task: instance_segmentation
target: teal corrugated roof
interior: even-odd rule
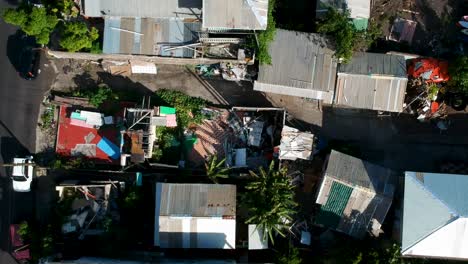
[[[367,30],[368,26],[368,19],[366,18],[355,18],[353,19],[352,20],[353,24],[357,31],[358,30]]]
[[[344,210],[348,202],[350,196],[353,190],[353,188],[335,181],[332,184],[328,199],[325,204],[321,207],[316,219],[316,223],[332,228],[336,228],[339,223]]]
[[[402,251],[406,250],[422,239],[426,237],[441,227],[442,227],[457,217],[444,202],[439,199],[428,190],[417,177],[415,172],[406,172],[405,179],[403,215],[402,244]]]
[[[445,174],[429,173],[423,173],[423,178],[422,178],[425,188],[429,190],[433,195],[437,197],[441,200],[452,210],[457,214],[461,216],[468,217],[468,176],[466,175]]]

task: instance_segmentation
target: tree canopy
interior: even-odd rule
[[[260,64],[272,64],[270,53],[269,55],[269,44],[274,40],[276,32],[276,25],[273,13],[275,5],[275,0],[270,0],[268,4],[269,4],[268,11],[267,25],[267,29],[258,34],[258,51],[257,58]]]
[[[205,163],[205,166],[207,177],[215,183],[217,184],[219,178],[228,178],[229,168],[226,168],[225,163],[225,158],[221,159],[223,160],[218,161],[218,158],[216,154],[211,154]]]
[[[455,89],[462,92],[466,94],[468,94],[468,57],[466,56],[458,56],[454,61],[450,63],[449,67],[449,71],[450,79],[448,84]]]
[[[249,217],[246,221],[246,224],[256,224],[259,229],[263,231],[264,239],[270,238],[270,242],[274,243],[274,234],[277,233],[283,237],[286,235],[284,229],[288,227],[287,221],[292,221],[292,215],[296,212],[294,208],[298,205],[294,202],[294,195],[293,186],[286,174],[286,169],[278,170],[274,170],[274,162],[272,162],[267,170],[261,167],[258,174],[250,171],[253,180],[247,184],[245,193],[242,198],[242,204],[249,212]]]
[[[22,6],[17,9],[6,9],[3,14],[4,21],[10,24],[18,26],[24,31],[27,35],[36,37],[37,43],[45,45],[49,43],[49,36],[56,26],[58,22],[58,20],[56,16],[48,14],[46,9],[44,7],[28,6]]]
[[[98,30],[93,27],[90,30],[84,22],[68,22],[64,24],[63,31],[61,35],[60,44],[61,47],[71,52],[75,52],[84,49],[91,49],[94,41],[99,38]]]
[[[346,63],[352,58],[353,52],[358,50],[361,51],[367,50],[370,46],[381,34],[381,27],[373,22],[369,23],[368,30],[357,30],[351,22],[349,9],[343,12],[340,12],[333,8],[330,7],[324,20],[318,24],[317,32],[332,36],[335,42],[335,56],[341,59]]]

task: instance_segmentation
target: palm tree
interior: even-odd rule
[[[249,212],[249,217],[246,221],[246,224],[256,224],[259,229],[263,232],[263,240],[269,239],[274,244],[273,236],[276,233],[284,237],[286,236],[284,230],[289,227],[287,222],[292,222],[292,215],[296,212],[294,208],[297,206],[294,197],[293,186],[286,174],[286,169],[278,170],[274,170],[274,162],[272,162],[267,171],[260,166],[258,175],[250,170],[251,176],[255,179],[246,186],[247,191],[242,198],[242,204]]]
[[[210,155],[205,163],[206,173],[209,179],[211,179],[214,183],[218,184],[218,178],[228,178],[228,176],[229,168],[225,168],[225,158],[218,162],[218,159],[216,155]]]

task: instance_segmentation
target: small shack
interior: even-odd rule
[[[320,205],[320,209],[315,218],[315,223],[319,225],[324,226],[357,238],[362,238],[369,232],[375,236],[379,236],[381,226],[392,203],[395,186],[392,180],[392,172],[388,169],[333,150],[330,155],[316,201],[316,203]]]
[[[254,90],[263,92],[294,96],[323,100],[324,103],[331,104],[333,99],[336,76],[337,62],[334,56],[334,51],[328,46],[326,38],[318,34],[277,29],[274,41],[270,43],[269,50],[272,61],[271,65],[260,65],[258,77],[254,84]]]
[[[403,56],[397,55],[370,53],[356,53],[349,63],[340,65],[338,72],[336,88],[335,104],[341,106],[390,112],[399,112],[403,111],[406,89],[408,81],[407,76],[406,61]]]

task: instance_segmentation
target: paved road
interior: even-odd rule
[[[12,158],[16,156],[35,152],[35,147],[36,127],[40,103],[42,100],[44,92],[48,90],[53,79],[53,70],[43,66],[45,59],[42,55],[41,66],[41,72],[37,79],[32,81],[27,81],[19,77],[15,69],[12,65],[7,54],[7,47],[9,38],[14,35],[17,29],[4,23],[0,19],[0,57],[0,99],[0,162],[11,162]],[[22,219],[30,217],[34,214],[34,193],[14,193],[11,189],[11,183],[9,179],[9,175],[10,171],[0,167],[0,247],[3,251],[0,252],[0,263],[7,264],[11,258],[4,252],[9,250],[8,233],[8,227],[11,222],[21,221]],[[2,0],[0,3],[0,9],[10,6],[16,2],[12,0]]]

